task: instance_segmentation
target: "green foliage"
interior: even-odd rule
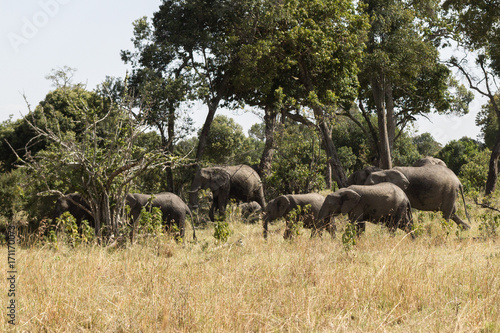
[[[242,126],[236,123],[233,118],[229,118],[223,115],[218,115],[214,118],[208,138],[204,156],[210,164],[220,165],[241,164],[256,164],[259,160],[261,152],[255,145],[256,141],[248,139],[243,132]]]
[[[346,252],[350,250],[356,245],[357,239],[358,234],[357,236],[358,231],[356,223],[352,223],[348,222],[345,227],[344,232],[342,235],[342,243]]]
[[[500,75],[500,36],[499,32],[500,14],[499,6],[493,4],[487,0],[445,0],[442,7],[447,11],[448,17],[452,24],[455,38],[465,45],[469,50],[478,51],[489,58],[491,63],[490,65],[496,76]]]
[[[405,133],[401,133],[398,139],[394,142],[393,153],[392,151],[393,165],[396,166],[410,166],[419,159],[421,158],[421,155],[419,154],[417,146],[413,142],[411,137]]]
[[[481,136],[485,144],[489,149],[493,149],[496,139],[499,128],[498,127],[498,119],[495,110],[490,100],[489,102],[482,106],[476,117],[476,125],[481,127]],[[495,96],[496,103],[500,102],[498,99],[498,95]]]
[[[464,137],[458,140],[453,140],[447,143],[441,150],[438,154],[437,157],[443,160],[449,168],[453,171],[458,175],[462,166],[468,162],[470,157],[474,154],[478,152],[482,149],[481,145],[476,141],[466,137]]]
[[[479,217],[481,221],[478,228],[481,236],[486,239],[491,238],[497,238],[498,236],[498,230],[500,226],[500,215],[491,216],[491,214],[486,213],[484,214],[483,214]]]
[[[12,218],[16,212],[18,212],[23,209],[24,203],[24,191],[22,184],[25,180],[24,173],[22,170],[17,169],[4,173],[0,173],[0,216],[4,216],[8,219]]]
[[[38,135],[47,142],[46,147],[35,155],[28,151],[23,162],[30,181],[25,188],[26,196],[34,199],[41,192],[46,194],[52,192],[60,193],[77,192],[84,196],[93,210],[93,214],[105,229],[104,237],[117,232],[123,210],[124,198],[134,179],[144,171],[170,163],[175,164],[174,160],[159,151],[146,146],[137,146],[138,139],[145,130],[144,124],[134,118],[125,106],[113,104],[110,100],[95,93],[86,92],[77,86],[57,89],[57,94],[51,93],[38,109],[43,110],[41,121],[34,122],[32,118],[24,118]],[[61,109],[75,113],[75,119],[60,117]],[[78,128],[77,133],[70,130],[64,132],[57,130],[64,126],[68,128]]]
[[[141,210],[138,226],[137,234],[154,235],[163,235],[162,213],[160,208],[156,207],[151,207],[151,205],[148,205],[149,209],[144,206]]]
[[[489,149],[486,148],[482,150],[474,151],[469,155],[467,157],[467,162],[461,166],[460,171],[458,175],[465,189],[468,191],[474,190],[479,191],[484,189],[486,182],[488,174],[488,168],[491,152]]]
[[[440,143],[435,140],[430,133],[426,132],[412,138],[413,143],[417,146],[418,153],[423,157],[428,156],[434,156],[439,152],[442,147]]]
[[[221,218],[216,218],[216,220],[214,223],[214,232],[213,236],[218,242],[222,243],[226,243],[232,233],[232,231],[229,226],[229,224],[225,219]]]
[[[308,204],[303,207],[299,205],[288,213],[287,220],[287,238],[293,238],[297,236],[300,236],[303,225],[304,219],[307,215],[311,214],[311,206],[312,205]]]
[[[58,246],[58,241],[62,239],[65,242],[72,247],[77,247],[78,245],[89,244],[94,238],[94,231],[92,227],[90,227],[88,221],[83,220],[80,227],[77,225],[76,220],[69,212],[66,212],[56,219],[54,228],[49,230],[47,241],[53,245],[57,250]]]
[[[374,145],[370,142],[370,138],[366,136],[362,129],[351,120],[343,117],[337,117],[332,127],[332,138],[338,151],[339,158],[347,174],[349,174],[356,170],[359,170],[363,168],[367,165],[371,165],[372,162],[377,153],[376,149],[373,149]],[[352,116],[360,120],[361,114],[358,112]]]
[[[272,164],[272,174],[266,180],[266,195],[270,197],[275,197],[282,194],[297,193],[307,193],[324,188],[325,184],[324,177],[324,169],[326,162],[326,157],[324,153],[321,149],[321,140],[314,129],[292,123],[287,123],[286,126],[276,133],[276,149]]]

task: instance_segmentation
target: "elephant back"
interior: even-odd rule
[[[295,207],[299,206],[304,207],[309,204],[311,213],[316,217],[317,217],[320,211],[325,199],[325,197],[318,193],[307,193],[309,194],[304,194],[288,195],[290,202],[293,202],[293,206]]]
[[[403,173],[407,178],[409,182],[409,186],[405,191],[411,203],[412,207],[420,210],[431,211],[439,211],[449,201],[455,202],[461,185],[460,181],[453,171],[446,167],[439,165],[428,165],[420,167],[400,167],[394,168]]]
[[[238,165],[236,166],[231,166],[227,167],[227,171],[230,179],[231,189],[232,194],[234,195],[236,199],[245,201],[249,202],[260,196],[260,192],[262,191],[262,182],[260,177],[256,171],[249,166],[245,165]]]

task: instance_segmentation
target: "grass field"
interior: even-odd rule
[[[74,248],[60,243],[58,250],[48,245],[38,245],[16,249],[17,269],[17,323],[13,330],[32,332],[355,332],[500,332],[500,248],[493,223],[495,214],[472,206],[473,230],[459,233],[454,224],[447,226],[433,213],[415,213],[414,217],[420,224],[420,234],[415,241],[400,231],[393,237],[384,228],[370,224],[367,231],[351,248],[344,246],[341,229],[333,241],[327,233],[321,238],[310,239],[308,229],[292,241],[283,241],[284,222],[275,223],[267,243],[263,238],[261,224],[243,224],[233,217],[230,226],[232,233],[227,243],[221,244],[213,237],[213,226],[198,230],[198,242],[187,241],[179,245],[166,237],[154,238],[121,248],[104,248],[96,246],[81,246]],[[0,266],[3,272],[7,272],[7,248],[3,247],[4,259]],[[5,312],[9,300],[5,291],[0,298]],[[4,330],[12,328],[2,314],[0,324]],[[490,230],[487,235],[484,230],[489,224]]]

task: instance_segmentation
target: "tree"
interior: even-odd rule
[[[70,80],[70,76],[73,70],[66,74],[61,70],[57,70],[47,77],[51,79],[56,87],[53,91],[50,91],[34,110],[24,118],[13,121],[9,119],[0,125],[0,138],[2,142],[0,145],[0,159],[3,163],[2,167],[6,170],[12,170],[15,166],[17,158],[13,151],[21,154],[27,149],[34,155],[39,151],[45,148],[48,142],[45,140],[33,140],[38,135],[29,124],[29,122],[35,122],[40,125],[49,127],[52,131],[62,133],[73,132],[75,136],[79,136],[85,128],[83,123],[79,121],[81,116],[82,110],[88,109],[92,109],[96,112],[101,112],[98,116],[104,116],[103,104],[108,103],[107,101],[103,100],[102,96],[85,90],[81,84],[73,84]]]
[[[458,140],[453,140],[447,143],[440,151],[437,155],[437,157],[443,160],[450,169],[458,175],[460,172],[462,166],[467,163],[470,157],[471,156],[482,149],[481,144],[475,140],[467,137],[464,137]]]
[[[470,88],[488,98],[490,105],[496,116],[500,128],[500,108],[495,97],[495,93],[498,89],[495,79],[500,75],[500,7],[495,1],[481,0],[448,0],[442,5],[447,11],[456,33],[454,37],[456,41],[466,49],[476,52],[476,73],[467,67],[467,58],[459,59],[453,56],[449,62],[454,66],[465,76]],[[500,157],[500,130],[496,134],[495,142],[491,150],[485,193],[489,195],[495,190],[498,178],[498,161]]]
[[[242,126],[236,123],[234,120],[223,115],[219,115],[214,118],[211,130],[209,134],[205,151],[205,158],[209,163],[221,165],[240,164],[244,159],[242,155],[247,154],[245,150],[249,148],[248,142],[248,138],[244,135]]]
[[[328,158],[328,163],[331,167],[336,181],[340,187],[346,186],[347,180],[334,143],[332,139],[332,122],[335,110],[340,106],[350,105],[355,98],[358,86],[357,77],[358,70],[357,61],[361,57],[366,28],[366,16],[360,15],[352,1],[320,1],[304,0],[302,1],[284,1],[282,5],[271,8],[279,12],[280,19],[267,40],[271,40],[259,54],[261,58],[267,56],[268,52],[279,65],[277,73],[278,77],[273,81],[277,87],[274,91],[282,111],[288,117],[307,125],[312,124],[306,115],[310,114],[321,134]]]
[[[122,221],[125,196],[135,178],[146,170],[158,166],[165,166],[169,161],[167,157],[160,153],[144,149],[134,144],[144,129],[144,125],[136,121],[127,108],[112,104],[109,99],[100,97],[101,105],[93,105],[79,95],[75,95],[75,88],[64,88],[59,92],[68,105],[74,106],[74,111],[78,116],[78,120],[70,121],[67,125],[82,129],[77,136],[73,131],[63,132],[59,130],[66,119],[57,118],[58,108],[51,104],[41,103],[39,107],[40,119],[33,118],[31,110],[24,119],[36,134],[35,138],[43,140],[47,143],[46,147],[35,155],[28,150],[22,158],[25,167],[44,188],[43,193],[54,193],[60,196],[69,188],[80,193],[92,209],[89,213],[95,218],[96,233],[100,238],[103,234],[103,226],[108,235],[117,235],[118,227]],[[91,102],[99,95],[95,93],[89,92],[83,96],[88,96]]]
[[[499,130],[499,124],[496,112],[491,102],[486,103],[488,104],[483,105],[481,109],[478,113],[476,117],[476,125],[480,126],[481,130],[480,135],[483,140],[485,144],[490,150],[494,147],[498,130]],[[498,100],[498,94],[496,94],[495,99]]]
[[[139,118],[143,118],[146,123],[155,127],[160,135],[162,149],[170,154],[174,153],[174,146],[176,142],[191,131],[191,118],[181,119],[181,105],[190,97],[189,92],[189,73],[185,72],[183,66],[176,67],[171,64],[175,56],[171,50],[162,44],[154,43],[153,29],[145,16],[133,22],[135,52],[123,51],[121,55],[124,62],[132,65],[132,71],[128,79],[128,86],[135,94],[135,103],[143,113],[135,116]],[[166,187],[167,191],[174,192],[174,184],[172,168],[167,167]],[[112,81],[107,84],[112,85],[116,83]]]
[[[276,136],[276,147],[275,158],[273,159],[272,172],[265,181],[267,185],[266,191],[266,195],[271,198],[284,194],[298,193],[308,193],[315,190],[323,189],[325,185],[324,170],[326,163],[326,154],[321,148],[321,138],[315,128],[307,127],[289,120],[287,120],[285,124],[281,125]]]
[[[395,142],[408,124],[415,120],[415,115],[433,112],[452,112],[460,114],[467,113],[467,106],[472,97],[452,78],[450,70],[439,61],[439,53],[437,47],[440,43],[443,25],[439,16],[439,2],[431,0],[422,1],[364,0],[365,11],[370,17],[370,28],[366,51],[361,65],[360,82],[359,106],[365,117],[367,129],[377,140],[381,168],[391,168],[391,154]],[[372,124],[367,114],[377,114],[377,124]],[[349,117],[349,112],[344,113]]]
[[[440,143],[435,140],[430,133],[426,132],[412,138],[412,142],[417,146],[418,153],[423,157],[428,156],[435,156],[439,152],[442,147]]]
[[[196,154],[196,160],[200,161],[206,146],[209,132],[216,112],[222,101],[226,100],[225,106],[231,106],[227,97],[230,93],[231,78],[234,68],[237,64],[235,57],[238,45],[232,42],[233,30],[240,25],[243,15],[244,1],[232,2],[217,0],[189,0],[185,1],[173,0],[168,0],[163,2],[158,11],[153,15],[153,42],[160,50],[168,50],[169,58],[159,53],[157,63],[165,69],[172,65],[174,71],[185,72],[184,76],[190,78],[190,87],[194,90],[195,96],[203,101],[208,106],[208,113],[200,134]]]

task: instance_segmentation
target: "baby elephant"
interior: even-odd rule
[[[274,199],[268,203],[264,210],[264,238],[267,238],[268,228],[268,223],[274,220],[282,217],[287,218],[290,212],[300,206],[303,210],[309,204],[309,208],[301,212],[301,216],[303,219],[303,226],[307,228],[312,228],[315,232],[315,223],[316,219],[325,199],[324,196],[317,193],[310,193],[308,194],[294,194],[282,195]],[[293,221],[287,219],[284,237],[286,239],[291,237],[291,226]]]
[[[259,220],[262,209],[261,205],[255,201],[250,201],[252,202],[248,202],[242,203],[238,206],[241,212],[241,215],[244,220],[249,223],[254,223],[258,221]]]
[[[357,224],[358,234],[365,231],[365,221],[369,221],[375,223],[384,223],[392,233],[398,228],[410,233],[412,229],[412,221],[411,206],[407,197],[401,188],[391,183],[381,183],[376,185],[353,185],[339,190],[327,196],[318,216],[319,226],[320,231],[329,221],[329,217],[341,214],[348,214],[350,222]]]

